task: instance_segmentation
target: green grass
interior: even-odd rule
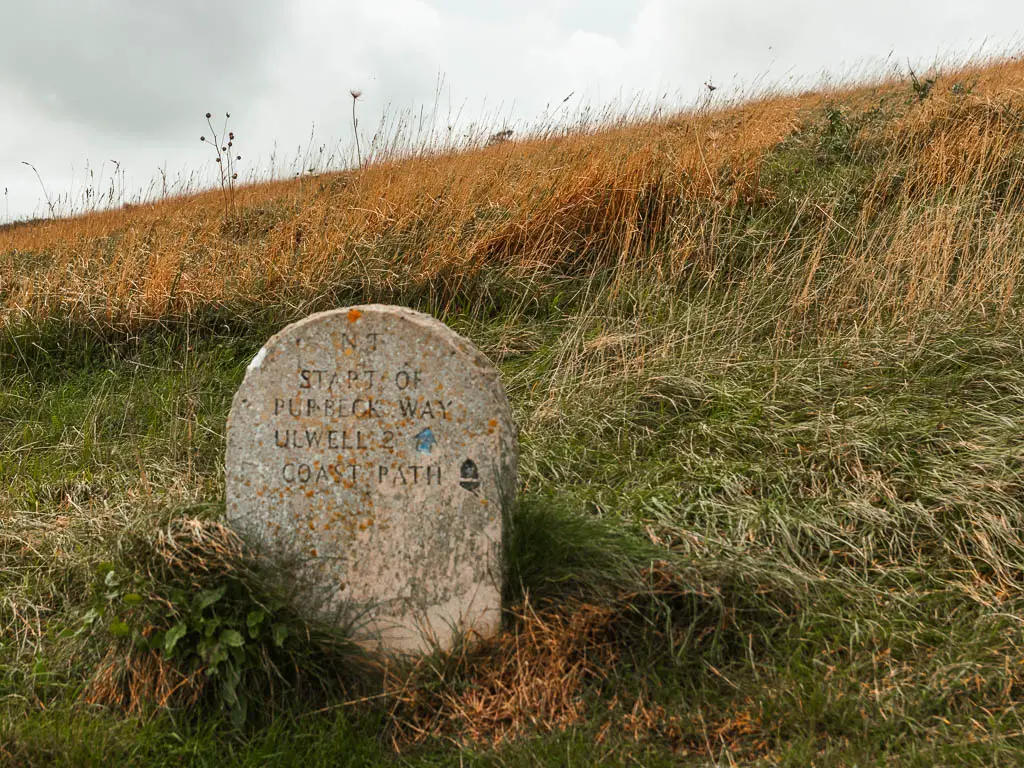
[[[1024,404],[1024,335],[1013,326],[975,323],[915,341],[893,335],[776,352],[707,337],[697,359],[679,325],[683,304],[614,343],[578,344],[572,335],[597,339],[630,318],[603,317],[591,332],[586,308],[558,320],[463,325],[502,366],[522,431],[522,510],[511,546],[510,603],[527,593],[540,606],[576,600],[611,606],[620,662],[587,685],[593,718],[565,734],[535,735],[494,751],[475,746],[469,764],[536,764],[566,753],[575,764],[643,758],[644,764],[671,763],[678,750],[770,755],[784,764],[849,764],[898,755],[909,764],[972,758],[985,764],[1019,751],[1017,702],[1024,679],[1024,633],[1020,627],[1024,448],[1017,415]],[[453,746],[433,740],[395,758],[379,724],[386,712],[373,704],[337,708],[341,690],[322,692],[307,707],[278,690],[267,726],[237,732],[217,710],[124,717],[75,703],[100,647],[59,637],[88,606],[97,566],[108,561],[141,571],[136,550],[178,517],[220,515],[224,419],[246,363],[266,335],[166,330],[149,338],[103,342],[91,351],[44,351],[58,336],[22,334],[19,342],[43,358],[25,366],[7,343],[0,404],[0,509],[4,510],[0,665],[6,748],[17,762],[86,764],[115,754],[138,764],[217,761],[243,764],[333,761],[451,764]],[[639,695],[681,718],[674,728],[647,735],[641,744],[612,735],[596,746],[584,733],[619,720]],[[668,594],[651,588],[646,570],[656,559],[670,563],[678,582]],[[631,344],[661,348],[659,357],[632,372]],[[527,340],[522,351],[501,352],[508,339]],[[569,353],[579,379],[563,380]],[[756,723],[747,734],[729,721]]]
[[[518,277],[497,271],[453,284],[394,283],[385,291],[352,284],[326,290],[302,306],[226,306],[197,310],[185,320],[121,328],[57,319],[10,322],[0,333],[0,762],[16,765],[678,765],[1017,765],[1024,756],[1024,537],[1024,332],[1016,302],[1002,314],[938,311],[817,327],[813,312],[795,312],[758,261],[768,244],[800,239],[800,201],[819,198],[831,217],[854,226],[885,151],[877,132],[891,116],[885,103],[857,115],[831,106],[773,151],[762,171],[765,198],[738,205],[713,246],[728,254],[729,280],[687,276],[675,283],[623,272]],[[520,509],[508,547],[507,605],[551,617],[597,607],[605,617],[573,658],[588,666],[578,693],[585,716],[562,730],[536,723],[503,743],[471,742],[458,721],[411,743],[396,724],[423,712],[401,697],[382,695],[391,683],[352,661],[335,637],[291,623],[293,641],[245,662],[250,673],[309,666],[317,675],[249,675],[243,685],[252,704],[241,727],[215,691],[193,702],[131,711],[87,702],[108,649],[128,650],[129,640],[111,632],[114,618],[172,624],[196,596],[230,582],[238,587],[204,617],[227,623],[274,602],[273,585],[257,567],[201,549],[189,563],[211,565],[202,572],[168,566],[160,542],[187,518],[213,525],[222,515],[224,428],[230,402],[251,357],[271,333],[314,308],[388,300],[431,312],[476,342],[500,367],[521,431]],[[499,657],[469,651],[430,657],[412,677],[430,703],[481,685]],[[131,589],[166,609],[118,603]],[[530,625],[510,614],[506,633],[527,632]],[[850,244],[838,227],[829,246],[839,252]],[[109,606],[102,620],[82,624],[95,606]],[[296,622],[284,609],[268,609],[276,622]]]

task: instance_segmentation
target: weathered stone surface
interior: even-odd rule
[[[244,537],[288,563],[289,575],[301,585],[299,607],[313,615],[354,623],[356,637],[365,645],[405,651],[450,646],[455,632],[471,630],[487,637],[499,627],[502,583],[502,525],[515,504],[517,443],[513,418],[496,369],[466,340],[430,316],[397,306],[367,305],[314,314],[274,335],[254,358],[233,401],[227,429],[226,482],[228,520]]]

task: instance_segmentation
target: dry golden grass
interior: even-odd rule
[[[237,194],[242,215],[268,219],[254,222],[255,235],[234,239],[222,219],[218,193],[0,232],[0,251],[5,257],[5,313],[27,311],[38,317],[72,307],[79,313],[114,320],[181,314],[201,306],[278,294],[317,293],[332,274],[353,273],[381,286],[405,271],[429,278],[497,266],[528,273],[599,249],[625,261],[637,255],[639,210],[651,194],[667,198],[685,178],[691,195],[701,199],[713,193],[713,176],[726,162],[751,170],[759,153],[786,136],[804,99],[777,99],[725,113],[637,126],[596,134],[501,145],[474,152],[381,163],[360,172],[246,188]],[[40,255],[31,272],[19,267],[17,252]],[[428,236],[415,238],[413,253],[402,246],[420,231]],[[377,249],[376,262],[366,263],[369,249]]]
[[[723,244],[743,205],[776,203],[760,181],[765,157],[817,109],[839,100],[853,113],[897,92],[907,101],[907,82],[891,81],[857,89],[765,98],[738,106],[628,124],[591,133],[510,142],[472,151],[382,161],[358,171],[248,187],[237,192],[237,214],[226,222],[219,192],[0,231],[0,316],[6,324],[25,314],[36,319],[58,314],[116,324],[187,315],[201,308],[280,301],[296,307],[346,283],[385,297],[409,280],[443,284],[448,294],[480,270],[498,270],[527,279],[540,274],[617,269],[646,272],[668,280],[694,275],[725,282],[734,279]],[[944,74],[926,101],[860,136],[885,143],[886,155],[854,227],[838,222],[827,200],[803,199],[791,227],[801,237],[763,244],[744,280],[761,273],[786,283],[793,311],[824,305],[834,314],[854,312],[867,321],[893,310],[913,314],[922,308],[1005,307],[1016,290],[1022,250],[1020,147],[1024,63],[1011,61]],[[848,235],[844,253],[830,251],[837,226]],[[998,202],[989,193],[995,184],[1001,192]],[[818,270],[831,263],[827,280]]]
[[[586,134],[502,144],[476,151],[382,162],[358,172],[249,187],[238,191],[238,220],[225,223],[219,192],[0,231],[0,294],[5,321],[25,312],[37,317],[66,312],[112,322],[179,315],[204,306],[282,296],[317,295],[327,282],[343,274],[383,289],[406,273],[426,280],[496,267],[527,274],[584,263],[589,270],[607,265],[714,274],[719,265],[709,261],[710,247],[731,206],[757,194],[759,163],[809,112],[833,98],[850,105],[903,85],[891,83],[855,91],[772,97],[724,110],[690,114]],[[880,295],[891,295],[894,266],[912,271],[904,296],[911,305],[945,300],[946,294],[985,289],[1004,295],[1013,285],[1011,256],[1020,230],[1011,212],[978,226],[992,239],[976,256],[985,273],[938,291],[949,244],[979,232],[949,232],[949,220],[965,218],[942,207],[913,211],[941,185],[962,185],[965,192],[1002,168],[1015,143],[1015,127],[999,119],[999,104],[1016,102],[1024,76],[1024,64],[1009,63],[956,76],[979,78],[967,106],[953,106],[941,91],[920,109],[890,126],[892,140],[914,155],[913,175],[905,180],[907,220],[894,223],[895,242],[857,242],[853,277]],[[684,226],[665,258],[651,259],[652,245],[667,226],[680,198],[709,209],[697,229]],[[822,237],[798,246],[810,273],[822,255]]]
[[[122,648],[112,647],[105,655],[83,693],[83,699],[87,704],[114,707],[128,713],[145,713],[154,707],[189,706],[196,703],[208,681],[202,669],[185,675],[177,666],[155,651],[133,650],[126,652]]]

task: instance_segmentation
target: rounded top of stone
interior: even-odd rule
[[[384,318],[392,318],[437,335],[438,340],[453,347],[468,356],[479,368],[492,371],[497,375],[497,369],[471,342],[431,315],[404,306],[380,304],[364,304],[316,312],[290,324],[272,336],[262,347],[247,370],[259,367],[269,350],[295,334],[310,330],[323,324],[343,320],[355,327],[362,321]]]

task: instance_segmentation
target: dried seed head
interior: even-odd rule
[[[237,155],[236,158],[236,160],[240,160],[242,159],[241,155]]]
[[[233,180],[238,178],[238,174],[236,173],[234,173],[231,178],[233,179]]]
[[[211,113],[209,112],[207,112],[205,116],[206,116],[207,119],[211,118]]]
[[[230,113],[226,113],[226,118],[230,118]]]
[[[205,142],[205,136],[201,136],[200,140],[203,142]]]
[[[217,163],[221,163],[221,158],[217,157],[215,162]]]
[[[350,94],[354,100],[356,100],[361,97],[362,93],[361,89],[351,89]]]
[[[229,140],[233,140],[234,138],[234,134],[233,132],[229,132],[229,137],[228,135]]]

